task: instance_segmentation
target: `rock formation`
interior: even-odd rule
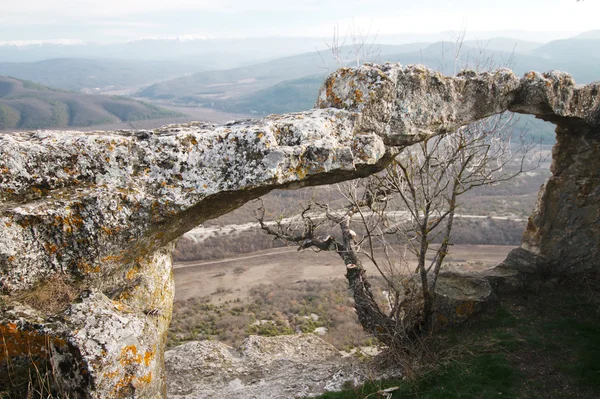
[[[400,372],[383,374],[369,368],[367,364],[352,356],[345,357],[334,347],[313,334],[302,334],[271,337],[252,336],[245,340],[242,346],[236,349],[217,341],[188,342],[166,352],[166,358],[168,397],[174,399],[192,399],[291,398],[313,396],[329,391],[343,390],[345,382],[360,385],[366,382],[376,373],[383,378],[397,377]]]
[[[479,74],[468,71],[450,78],[421,66],[388,65],[339,70],[326,79],[314,110],[219,126],[201,123],[165,127],[154,131],[76,132],[41,131],[0,135],[0,304],[3,310],[0,320],[0,378],[33,362],[50,361],[53,378],[74,397],[106,398],[155,397],[165,394],[163,352],[173,296],[171,253],[175,239],[203,221],[223,214],[275,188],[289,188],[330,183],[365,176],[382,169],[401,149],[433,135],[446,133],[475,120],[506,111],[534,114],[557,125],[557,142],[553,156],[552,177],[544,187],[525,234],[522,248],[513,252],[497,276],[514,267],[524,273],[562,273],[598,266],[600,202],[599,172],[594,158],[600,148],[600,83],[579,86],[565,73],[529,73],[520,79],[507,69]],[[49,309],[43,295],[57,278],[76,295],[53,292],[54,305]]]

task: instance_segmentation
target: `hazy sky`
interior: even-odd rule
[[[493,0],[287,0],[34,0],[0,0],[0,41],[65,39],[102,42],[130,40],[145,37],[201,36],[216,37],[295,36],[330,36],[336,23],[343,28],[352,24],[366,31],[372,23],[372,31],[382,34],[432,32],[459,30],[464,27],[469,31],[489,31],[512,30],[578,32],[600,29],[600,0]]]

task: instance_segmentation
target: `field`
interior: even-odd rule
[[[173,346],[190,340],[217,339],[232,345],[239,345],[249,334],[275,335],[317,331],[322,334],[324,339],[340,349],[349,350],[355,347],[374,344],[372,339],[362,331],[354,312],[344,276],[345,269],[340,259],[332,253],[299,252],[292,248],[287,247],[256,252],[222,260],[200,262],[176,262],[174,268],[176,289],[173,320],[169,335],[169,345]],[[457,267],[479,269],[491,266],[504,259],[512,246],[472,245],[458,245],[453,247],[446,268]],[[372,264],[364,262],[368,272],[372,277],[378,299],[383,303],[383,284]]]
[[[212,304],[241,300],[244,304],[248,301],[250,290],[261,284],[273,284],[279,286],[286,286],[303,281],[312,280],[325,281],[344,277],[345,269],[339,257],[332,252],[297,251],[294,246],[260,251],[251,254],[206,262],[176,262],[174,268],[176,287],[175,301],[184,301],[196,297],[209,297]],[[457,264],[469,263],[470,267],[489,267],[503,260],[513,246],[479,245],[455,245],[447,258],[448,263]],[[372,263],[365,261],[365,266],[369,274],[376,276],[377,272]],[[417,265],[414,260],[411,264]]]

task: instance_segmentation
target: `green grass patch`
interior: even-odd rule
[[[443,358],[438,365],[426,365],[423,372],[413,381],[387,381],[371,382],[364,385],[322,395],[320,399],[349,399],[386,398],[377,391],[385,388],[397,387],[390,398],[452,399],[457,398],[518,398],[535,399],[539,398],[590,399],[600,397],[600,297],[600,280],[587,281],[583,291],[581,282],[575,279],[553,287],[544,287],[543,291],[505,298],[497,308],[465,327],[443,334],[445,348],[465,348],[465,350],[447,350],[453,358]]]
[[[483,353],[448,363],[428,373],[415,382],[396,381],[378,382],[372,382],[359,387],[347,389],[341,392],[323,394],[320,399],[363,399],[367,397],[382,398],[377,392],[390,387],[398,387],[398,389],[392,392],[392,398],[456,399],[494,398],[498,397],[509,398],[514,397],[520,380],[518,373],[503,354],[487,354]]]

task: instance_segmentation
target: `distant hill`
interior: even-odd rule
[[[527,53],[543,45],[543,43],[515,39],[503,37],[499,37],[486,40],[469,40],[464,42],[465,45],[474,49],[481,49],[501,51],[508,52],[512,52],[513,50],[518,53]]]
[[[573,37],[573,39],[593,39],[600,40],[600,29],[598,30],[594,30],[582,33]]]
[[[183,38],[147,38],[124,42],[108,43],[104,44],[77,42],[67,44],[47,42],[43,43],[0,43],[0,60],[7,62],[33,62],[57,58],[121,59],[140,61],[162,60],[166,61],[186,59],[195,60],[199,55],[205,63],[212,65],[208,68],[225,67],[229,68],[249,62],[257,62],[261,60],[310,51],[317,47],[323,47],[323,40],[317,37],[311,38],[274,37],[229,39],[223,38]],[[229,62],[228,66],[222,65]]]
[[[20,79],[30,80],[45,85],[68,90],[93,92],[97,88],[104,90],[125,88],[151,84],[157,81],[169,79],[177,77],[204,69],[201,66],[175,62],[161,61],[102,60],[61,58],[36,62],[6,63],[0,63],[0,75],[10,76]]]
[[[567,61],[574,58],[577,59],[572,61],[593,60],[600,60],[600,38],[593,39],[591,38],[578,38],[574,39],[569,39],[552,41],[534,50],[532,54],[547,58]]]
[[[136,93],[139,97],[167,102],[212,108],[238,113],[252,113],[262,115],[273,113],[304,110],[314,104],[320,81],[329,71],[338,68],[338,62],[328,52],[313,52],[229,70],[203,72],[154,84]],[[509,65],[519,76],[531,70],[545,71],[553,69],[571,72],[578,83],[587,83],[600,78],[600,63],[586,54],[592,41],[568,39],[581,45],[571,45],[573,56],[567,57],[561,55],[562,41],[553,42],[526,52],[512,51],[513,46],[525,43],[531,49],[535,45],[531,42],[521,42],[510,39],[492,39],[488,46],[480,45],[476,48],[463,44],[460,50],[460,56],[455,60],[457,45],[449,42],[425,43],[397,46],[381,46],[376,62],[388,61],[406,64],[424,64],[432,68],[451,74],[464,68],[493,69]],[[341,53],[341,60],[343,64],[352,66],[355,62],[352,58],[352,48],[345,47]],[[506,47],[511,51],[502,51],[490,48],[491,46]]]
[[[89,95],[55,89],[25,80],[21,80],[9,77],[0,76],[0,130],[15,129],[31,129],[62,128],[131,121],[177,116],[181,114],[149,104],[123,97],[94,95]]]
[[[238,98],[233,98],[214,102],[212,108],[218,109],[223,111],[240,113],[261,115],[286,113],[309,109],[314,106],[319,89],[325,78],[326,74],[319,74],[281,82],[265,89],[262,89],[245,96]]]
[[[239,98],[288,80],[292,80],[314,75],[324,76],[329,71],[337,69],[338,64],[329,51],[307,53],[289,57],[280,58],[267,62],[226,70],[200,72],[192,75],[157,83],[136,93],[135,96],[159,100],[169,100],[175,103],[191,104],[212,107],[216,104],[226,100]],[[427,48],[428,42],[404,45],[384,45],[378,47],[378,51],[369,54],[371,61],[382,62],[386,60],[388,55],[406,51],[416,51],[420,48]],[[346,65],[356,65],[351,46],[344,46],[340,52],[341,61]]]

